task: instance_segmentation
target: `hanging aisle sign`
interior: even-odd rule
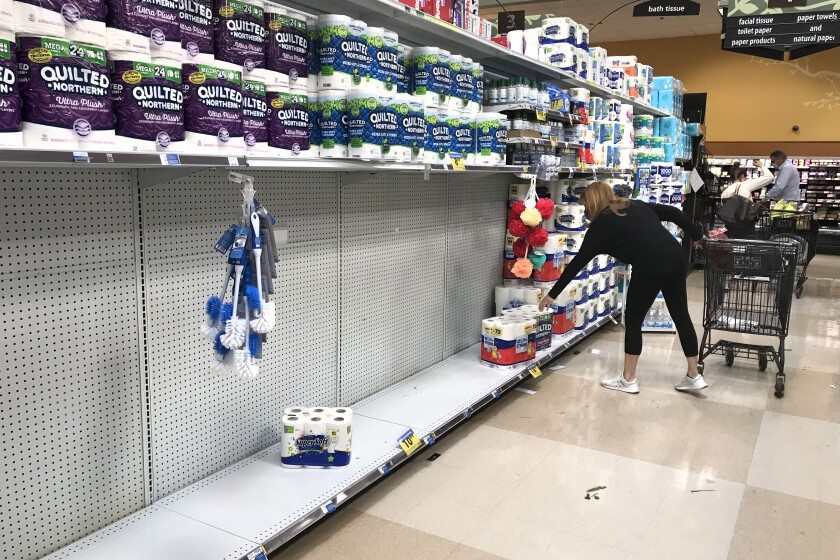
[[[790,52],[790,58],[794,59],[827,49],[840,44],[840,10],[826,10],[826,2],[822,0],[730,0],[724,20],[725,29],[722,49],[779,59],[784,59],[784,52]]]
[[[689,0],[651,0],[634,6],[633,17],[660,17],[683,16],[696,16],[700,14],[701,5],[697,2]]]

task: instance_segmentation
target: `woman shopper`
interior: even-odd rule
[[[697,245],[702,236],[681,211],[671,206],[641,202],[616,197],[611,186],[603,182],[595,182],[588,186],[580,200],[591,223],[577,256],[570,262],[557,282],[540,304],[541,309],[548,307],[588,263],[599,254],[607,254],[633,267],[626,300],[625,319],[625,356],[623,373],[614,378],[602,380],[601,384],[604,388],[631,393],[639,393],[636,377],[637,364],[642,350],[642,324],[648,311],[661,290],[677,330],[688,367],[687,376],[674,386],[677,391],[703,390],[708,385],[698,371],[698,341],[688,310],[686,286],[686,264],[681,246],[663,226],[662,221],[672,222],[688,233]]]
[[[739,167],[736,162],[730,175],[734,178],[734,182],[721,193],[721,198],[725,200],[733,196],[741,196],[746,198],[750,198],[753,192],[763,189],[772,184],[774,177],[772,173],[764,166],[760,160],[754,160],[754,164],[761,174],[759,177],[752,179],[747,179],[747,170]],[[727,237],[731,239],[743,239],[754,238],[756,235],[756,222],[746,225],[726,225]]]

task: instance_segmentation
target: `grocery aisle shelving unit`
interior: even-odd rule
[[[252,559],[262,546],[274,550],[407,460],[398,440],[410,429],[422,436],[421,450],[526,378],[532,365],[547,363],[611,320],[605,316],[584,330],[560,337],[533,362],[505,370],[479,364],[480,319],[490,315],[502,260],[509,181],[529,173],[528,167],[467,165],[463,172],[445,165],[338,159],[279,159],[268,156],[21,150],[0,150],[5,215],[0,224],[4,289],[3,322],[16,326],[0,337],[6,359],[0,380],[0,405],[8,419],[2,427],[5,479],[0,504],[6,512],[4,555],[29,560],[55,550],[49,559]],[[226,175],[229,170],[254,175],[258,199],[278,217],[282,234],[277,284],[278,326],[266,346],[259,379],[242,382],[207,372],[212,347],[197,334],[206,298],[217,290],[224,262],[211,245],[237,214],[242,197]],[[484,64],[489,76],[519,75],[622,100],[641,114],[667,114],[456,28],[392,0],[282,0],[306,13],[341,12],[398,32],[403,44],[440,46]],[[278,407],[294,405],[339,405],[357,404],[352,464],[340,470],[285,470],[278,464]],[[560,176],[617,176],[629,170],[572,167],[560,169]],[[576,122],[575,117],[547,109],[548,118]]]
[[[276,444],[171,495],[137,513],[50,556],[49,560],[108,560],[118,553],[122,559],[182,560],[186,546],[190,547],[187,557],[243,560],[265,548],[269,552],[278,548],[426,448],[432,447],[438,439],[529,377],[534,366],[544,366],[614,319],[605,316],[583,330],[555,337],[550,349],[539,352],[535,360],[504,370],[479,364],[480,344],[474,345],[437,364],[354,404],[355,411],[353,460],[347,468],[330,470],[316,469],[283,469],[280,465],[280,444]],[[418,435],[423,443],[409,456],[399,447],[399,440],[409,429]]]

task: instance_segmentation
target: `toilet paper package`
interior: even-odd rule
[[[242,110],[243,138],[247,154],[264,155],[269,153],[268,136],[268,123],[269,113],[267,101],[267,92],[266,85],[260,81],[243,80],[242,87]]]
[[[542,34],[542,28],[533,28],[524,30],[524,55],[530,58],[537,59],[540,45],[540,38]]]
[[[476,164],[476,122],[474,118],[470,116],[461,114],[450,116],[450,125],[453,129],[452,142],[450,153],[450,158],[460,158],[467,164]]]
[[[248,73],[258,70],[265,70],[266,41],[267,33],[265,26],[264,4],[263,0],[214,0],[214,36],[216,55],[216,59],[243,67],[244,71]]]
[[[449,107],[451,110],[467,112],[470,108],[470,103],[475,100],[476,96],[475,88],[477,87],[477,78],[474,74],[474,64],[471,58],[459,57],[461,60],[455,60],[451,65],[453,75],[452,88],[449,99]]]
[[[368,47],[368,55],[372,62],[366,87],[393,93],[398,93],[398,84],[401,78],[398,45],[398,34],[380,27],[368,27],[366,36]]]
[[[106,11],[104,0],[76,0],[62,5],[60,11],[64,20],[65,38],[71,41],[103,48],[107,47],[106,25],[105,21]]]
[[[164,152],[176,150],[184,139],[184,97],[182,83],[181,66],[158,61],[137,53],[111,52],[110,56],[113,109],[115,119],[116,145],[118,149],[130,152]]]
[[[215,45],[213,23],[213,0],[180,0],[180,19],[181,45],[184,52],[184,62],[213,62]]]
[[[18,79],[17,52],[14,33],[0,30],[0,147],[20,147],[24,143],[21,131],[21,103]]]
[[[357,89],[350,92],[347,103],[349,134],[349,154],[350,158],[373,159],[392,159],[391,147],[397,143],[398,131],[399,127],[396,108],[393,95],[382,91],[370,89]]]
[[[412,48],[400,44],[398,47],[398,69],[400,81],[397,85],[397,91],[400,93],[412,93],[412,81],[411,58]]]
[[[308,54],[310,50],[310,41],[306,18],[301,15],[290,13],[283,8],[275,5],[266,6],[265,15],[267,39],[266,54],[266,68],[270,71],[276,72],[286,77],[290,87],[296,87],[301,79],[304,85],[308,78]]]
[[[569,18],[565,17],[544,18],[542,25],[541,40],[541,44],[553,44],[566,43],[575,46],[577,29],[577,24]]]
[[[180,12],[180,2],[175,0],[106,0],[107,12],[107,34],[108,50],[115,50],[144,53],[149,51],[152,56],[180,60],[184,57],[181,45]],[[146,50],[147,43],[150,51]]]
[[[322,138],[320,126],[320,105],[317,93],[313,94],[309,94],[305,89],[299,88],[293,88],[291,93],[304,93],[308,96],[306,105],[309,117],[308,121],[309,131],[309,150],[301,154],[306,157],[315,158],[320,157]],[[299,82],[301,86],[304,83]]]
[[[347,92],[340,90],[323,90],[318,93],[318,98],[320,114],[318,123],[321,131],[321,144],[320,153],[321,157],[334,158],[348,158],[348,146],[349,138],[347,106]]]
[[[309,149],[309,130],[310,132],[308,97],[302,90],[291,90],[275,87],[267,87],[267,102],[269,111],[268,132],[268,140],[270,151],[277,154],[281,157],[296,157],[305,156]]]
[[[347,466],[350,462],[352,454],[352,434],[353,414],[350,408],[330,408],[325,407],[308,409],[298,414],[285,414],[282,418],[281,445],[281,465],[288,468],[313,467],[330,468]]]
[[[40,147],[56,149],[88,149],[92,151],[111,149],[114,144],[114,126],[110,76],[105,50],[97,47],[81,45],[52,37],[25,36],[18,38],[19,87],[22,104],[22,128],[24,144],[28,147]]]
[[[10,20],[4,17],[3,29],[12,30],[19,34],[30,34],[40,36],[49,36],[57,38],[66,38],[65,20],[62,15],[62,3],[58,0],[14,0],[11,5],[13,16]]]
[[[583,205],[572,203],[560,205],[558,224],[561,231],[572,232],[577,232],[585,229],[585,209]]]
[[[184,86],[185,148],[213,154],[236,154],[244,152],[242,112],[242,75],[240,66],[220,61],[211,64],[183,63],[182,82]]]
[[[533,319],[515,318],[510,318],[506,315],[482,320],[482,334],[481,359],[484,363],[499,366],[512,366],[533,359],[536,354],[536,339],[537,321]]]
[[[364,22],[340,15],[320,15],[318,19],[317,26],[320,31],[319,50],[319,88],[348,90],[354,87],[363,87],[372,64],[365,35],[368,27]]]
[[[549,234],[549,239],[543,249],[546,256],[546,260],[543,266],[534,270],[534,281],[542,283],[552,283],[559,279],[565,267],[566,234]]]
[[[15,13],[13,0],[0,0],[0,31],[15,31]]]
[[[506,160],[507,144],[508,120],[505,114],[489,112],[478,113],[476,120],[477,140],[476,163],[486,165],[504,165]]]
[[[573,330],[575,325],[575,321],[576,299],[577,295],[576,288],[576,282],[572,281],[557,297],[551,307],[553,314],[553,334],[558,335],[563,335]]]
[[[400,145],[408,150],[409,157],[409,161],[417,163],[425,161],[425,153],[427,126],[422,99],[406,93],[402,94],[407,108],[407,113],[399,115],[400,121],[400,126],[398,142]]]
[[[437,163],[448,164],[451,162],[450,157],[450,152],[453,140],[453,127],[448,118],[449,116],[446,111],[439,110],[431,108],[426,108],[424,115],[426,126],[426,138],[424,156],[425,163]]]
[[[411,59],[413,90],[414,95],[424,97],[426,108],[447,108],[447,100],[452,87],[452,77],[450,65],[450,52],[435,47],[417,47],[412,50]]]
[[[574,45],[564,42],[562,43],[553,43],[541,45],[539,53],[539,59],[543,62],[565,72],[575,73],[578,68],[578,50]]]

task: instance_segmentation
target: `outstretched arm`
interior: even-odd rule
[[[678,226],[689,235],[695,241],[702,239],[702,234],[698,228],[690,222],[687,216],[680,210],[674,206],[659,204],[649,204],[659,217],[661,221],[667,221],[673,223]]]

